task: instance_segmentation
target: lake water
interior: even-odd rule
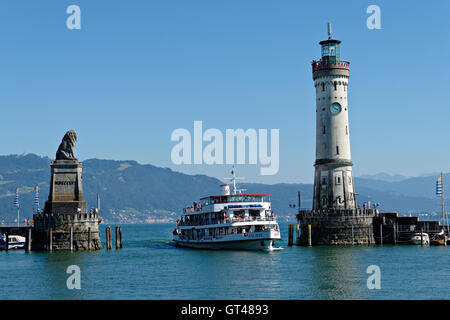
[[[48,252],[0,251],[0,299],[450,299],[450,247],[391,246],[303,247],[287,247],[288,223],[280,223],[283,240],[277,244],[285,249],[271,252],[217,251],[182,249],[171,245],[172,224],[122,225],[123,249],[118,250],[91,252]],[[66,271],[69,265],[78,265],[81,270],[81,290],[67,290],[66,282],[69,275]],[[370,265],[378,265],[381,270],[381,289],[368,290],[366,281],[370,275],[365,272]],[[102,241],[105,241],[105,225],[101,225]]]

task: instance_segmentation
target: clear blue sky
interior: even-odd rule
[[[450,1],[267,1],[263,0],[199,1],[99,1],[56,0],[41,1],[5,0],[0,3],[0,154],[34,153],[53,157],[63,135],[69,128],[78,132],[77,157],[82,160],[90,158],[125,160],[131,159],[188,173],[202,173],[222,178],[229,174],[230,166],[178,166],[171,164],[170,153],[175,143],[169,140],[173,129],[186,128],[193,132],[193,120],[202,120],[204,128],[232,129],[239,128],[280,128],[280,170],[276,176],[259,176],[259,166],[241,166],[238,170],[247,180],[267,183],[286,182],[312,182],[315,150],[315,101],[310,62],[320,56],[319,41],[326,38],[326,22],[333,22],[333,38],[341,39],[341,57],[351,62],[349,93],[351,147],[355,175],[383,172],[412,176],[429,172],[450,171],[450,107],[448,94],[450,90],[450,29],[448,21]],[[68,30],[66,8],[72,4],[80,5],[82,13],[81,30]],[[370,30],[366,28],[367,8],[371,3],[381,7],[381,30]]]

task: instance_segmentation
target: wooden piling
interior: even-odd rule
[[[351,231],[352,241],[352,245],[354,245],[354,228],[352,224]]]
[[[380,244],[383,244],[383,225],[381,222],[380,227]]]
[[[312,233],[311,224],[308,224],[308,245],[311,246],[312,246]]]
[[[121,226],[116,226],[115,230],[116,232],[116,249],[121,249],[122,246],[121,245],[120,227]]]
[[[119,226],[119,233],[120,243],[120,247],[121,249],[123,245],[122,244],[122,235],[121,226]]]
[[[48,246],[49,244],[48,250],[51,251],[52,251],[53,243],[52,234],[52,230],[50,227],[49,232],[49,240],[48,238],[49,243]]]
[[[28,230],[26,240],[26,251],[29,252],[31,251],[31,244],[32,240],[31,235],[31,228],[28,228]]]
[[[423,228],[421,228],[421,246],[423,246]]]
[[[112,248],[111,230],[111,227],[109,226],[107,226],[106,231],[106,248],[107,250],[111,250]]]
[[[9,249],[9,235],[7,231],[5,234],[5,239],[6,243],[5,246],[6,244],[5,250],[8,251]]]
[[[299,228],[299,224],[297,224],[296,227],[296,245],[299,246],[300,244],[300,235]]]
[[[73,227],[70,227],[70,250],[73,251]]]
[[[289,231],[288,236],[288,246],[292,246],[293,244],[293,225],[291,224],[289,224],[288,231]]]
[[[89,226],[88,231],[88,250],[91,250],[91,229]]]
[[[395,245],[397,241],[396,225],[396,223],[394,223],[393,228],[394,228],[393,232],[393,236],[394,244]]]

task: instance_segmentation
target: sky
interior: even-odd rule
[[[183,128],[193,133],[194,121],[202,121],[203,129],[213,128],[225,133],[225,129],[279,129],[279,172],[274,175],[260,175],[261,164],[237,165],[237,173],[249,182],[274,183],[309,183],[313,182],[315,149],[315,93],[310,62],[321,57],[318,42],[327,38],[327,23],[332,22],[333,38],[341,40],[341,58],[350,62],[350,78],[348,90],[351,150],[355,176],[382,172],[412,176],[430,172],[450,171],[449,89],[450,51],[448,15],[450,8],[449,1],[333,1],[253,0],[237,1],[179,0],[105,1],[49,0],[45,1],[1,0],[0,8],[0,155],[31,153],[53,157],[65,132],[73,128],[78,134],[76,154],[80,160],[93,158],[137,161],[191,174],[205,174],[221,178],[229,176],[231,165],[175,165],[170,156],[176,142],[170,140],[175,129]],[[81,29],[68,30],[66,24],[69,15],[66,10],[72,4],[81,8]],[[378,5],[381,11],[381,29],[368,29],[366,22],[370,15],[366,11],[370,5]]]

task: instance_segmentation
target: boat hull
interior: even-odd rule
[[[188,248],[202,249],[219,250],[273,250],[275,242],[281,239],[256,239],[248,240],[221,241],[202,241],[188,240],[190,241],[182,240],[174,240],[176,246]]]
[[[420,235],[416,235],[411,238],[409,242],[410,244],[417,245],[422,245],[422,241],[423,241],[423,245],[429,245],[430,243],[429,237],[428,234],[423,234],[422,238],[422,240]]]
[[[8,248],[8,250],[19,249],[23,249],[25,245],[25,242],[12,242],[14,243],[9,243]],[[6,250],[6,243],[0,243],[0,250]]]

